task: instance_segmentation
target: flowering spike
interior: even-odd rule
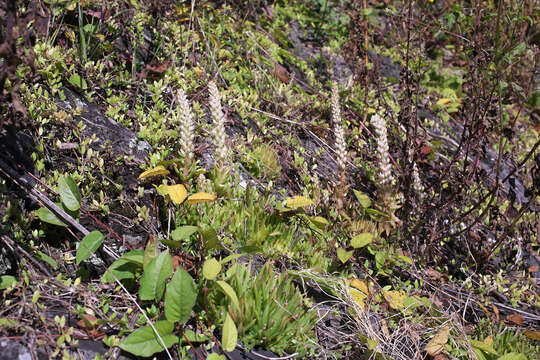
[[[341,172],[345,170],[346,156],[347,158],[346,149],[346,145],[344,137],[344,131],[341,118],[339,100],[339,96],[337,84],[335,81],[332,85],[331,104],[332,102],[332,115],[333,123],[335,131],[335,144],[337,156],[337,160],[339,168]]]
[[[183,89],[178,89],[177,94],[177,99],[178,103],[176,113],[175,115],[179,123],[181,132],[179,141],[180,141],[181,154],[189,164],[192,162],[194,155],[194,126],[193,117],[189,103],[185,93]]]
[[[387,136],[386,121],[382,117],[375,113],[371,118],[371,123],[375,129],[376,134],[377,138],[377,155],[380,173],[378,175],[379,184],[383,187],[390,185],[392,182],[391,166],[390,162],[388,141],[387,140]]]
[[[228,151],[225,142],[225,130],[224,128],[225,116],[222,111],[220,95],[217,87],[214,81],[210,81],[208,85],[209,93],[209,99],[212,116],[214,120],[215,126],[213,132],[214,139],[216,150],[216,160],[223,166],[227,161],[227,157]]]

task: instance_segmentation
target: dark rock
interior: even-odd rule
[[[83,97],[64,87],[64,92],[66,100],[57,103],[66,110],[82,109],[82,114],[74,119],[75,122],[82,121],[86,127],[83,131],[83,135],[88,136],[96,135],[98,141],[92,144],[93,149],[99,151],[104,151],[110,146],[111,155],[116,158],[122,156],[133,156],[133,161],[137,164],[141,164],[145,162],[151,147],[146,141],[138,139],[137,134],[114,121],[103,114],[96,104],[87,102]]]

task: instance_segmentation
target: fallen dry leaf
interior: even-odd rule
[[[440,353],[444,350],[445,346],[448,341],[450,330],[448,326],[444,326],[444,327],[440,329],[438,333],[426,344],[425,349],[429,356],[434,356]]]
[[[524,330],[524,335],[529,338],[536,341],[540,341],[540,332],[538,331],[534,331],[526,330],[525,332]]]
[[[438,281],[442,279],[444,279],[444,275],[436,270],[432,268],[427,268],[425,271],[426,275],[427,275],[434,281]]]
[[[492,304],[493,313],[495,314],[495,321],[498,323],[500,320],[499,311],[497,307],[496,306]]]
[[[523,318],[520,314],[516,313],[509,315],[506,318],[506,320],[513,323],[517,325],[522,325],[523,323]]]
[[[443,354],[439,354],[435,356],[434,359],[435,360],[448,360],[448,358]]]
[[[539,270],[539,266],[537,265],[533,266],[532,266],[528,268],[528,272],[530,273],[537,272]]]
[[[288,82],[289,84],[290,79],[288,71],[281,65],[280,64],[276,64],[272,72],[272,74],[276,76],[280,81],[287,84]]]

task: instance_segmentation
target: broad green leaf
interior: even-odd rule
[[[199,192],[189,196],[186,202],[188,204],[194,204],[198,203],[214,201],[216,200],[216,196],[214,195],[203,192]]]
[[[76,254],[76,260],[77,266],[83,261],[89,259],[99,247],[102,243],[103,239],[103,235],[100,231],[95,230],[86,235],[78,246]]]
[[[17,279],[14,277],[10,275],[2,275],[4,276],[0,276],[0,290],[3,290],[12,286],[17,283]]]
[[[217,281],[217,284],[221,289],[229,298],[236,308],[239,309],[240,307],[237,295],[234,289],[227,283],[224,281],[221,280]]]
[[[142,300],[154,300],[158,302],[161,300],[165,287],[166,279],[171,275],[173,270],[172,259],[168,251],[168,249],[160,254],[147,265],[144,269],[144,271],[140,281],[139,298]]]
[[[187,191],[183,184],[177,184],[175,185],[167,186],[167,191],[172,201],[176,204],[180,204],[186,199],[187,195]]]
[[[289,208],[295,209],[301,207],[305,207],[313,204],[312,200],[309,199],[303,196],[293,196],[295,197],[290,197],[285,200],[285,206]]]
[[[61,220],[55,215],[46,208],[42,207],[35,211],[35,213],[41,221],[55,225],[62,226],[69,226]]]
[[[371,243],[373,239],[373,235],[370,233],[364,233],[357,235],[351,239],[351,247],[352,245],[355,249],[357,248],[361,248]]]
[[[338,258],[342,263],[346,263],[351,257],[354,251],[353,250],[349,251],[347,251],[340,247],[340,248],[337,249],[337,254]]]
[[[307,218],[318,228],[322,230],[324,230],[329,223],[326,219],[320,216],[311,217],[311,216]]]
[[[370,207],[371,205],[371,201],[370,197],[366,194],[357,190],[353,189],[353,191],[357,199],[360,203],[362,207],[366,209]]]
[[[167,175],[170,173],[164,166],[160,165],[157,166],[151,169],[147,170],[140,174],[138,178],[139,180],[150,177],[161,175]]]
[[[69,210],[74,211],[79,210],[80,206],[81,196],[78,187],[70,176],[65,176],[58,179],[58,192],[63,203]]]
[[[107,283],[115,282],[113,275],[119,280],[130,279],[134,279],[137,273],[142,270],[143,266],[143,250],[133,250],[125,254],[110,265],[108,269],[103,275],[101,281]]]
[[[85,89],[87,88],[87,84],[84,78],[83,78],[79,75],[76,73],[75,73],[70,76],[69,81],[71,84],[81,89]]]
[[[148,357],[156,353],[164,350],[162,345],[151,326],[145,326],[136,330],[128,336],[122,341],[118,345],[121,349],[137,356]],[[165,344],[168,348],[177,343],[179,340],[177,336],[171,334],[175,325],[169,321],[156,321],[154,326]]]
[[[489,354],[498,355],[498,353],[494,350],[492,346],[489,345],[484,342],[471,339],[472,340],[469,340],[471,345],[476,348],[483,351],[484,352]]]
[[[214,280],[217,276],[221,270],[221,266],[219,262],[214,258],[210,258],[205,261],[203,265],[203,275],[205,279],[210,280]]]
[[[167,285],[164,308],[166,318],[171,321],[185,323],[189,318],[191,314],[191,310],[196,302],[197,292],[193,279],[183,268],[178,267],[175,274]]]
[[[238,338],[237,330],[236,326],[229,313],[227,312],[226,318],[223,326],[222,343],[222,347],[224,351],[230,352],[234,350],[236,346],[237,342],[237,336]]]
[[[211,227],[207,227],[209,228],[199,228],[199,232],[201,235],[203,239],[204,245],[206,250],[208,250],[216,248],[218,244],[218,240],[216,231]]]
[[[189,238],[191,235],[198,231],[199,228],[196,226],[185,225],[187,226],[182,226],[177,228],[173,231],[170,234],[173,240],[178,241]]]
[[[514,352],[510,352],[510,353],[505,354],[497,358],[497,360],[527,360],[527,357],[523,354]]]
[[[133,250],[128,252],[123,255],[120,259],[124,259],[130,262],[136,263],[142,267],[143,265],[144,257],[144,253],[142,250],[138,249],[137,250]]]

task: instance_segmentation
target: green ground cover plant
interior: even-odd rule
[[[540,160],[538,89],[539,6],[532,0],[471,2],[455,0],[411,2],[320,0],[276,1],[68,1],[0,0],[0,331],[0,339],[35,344],[32,357],[79,359],[81,338],[105,346],[95,359],[117,358],[121,351],[134,357],[224,359],[241,351],[256,356],[266,349],[281,359],[532,359],[539,353],[539,325],[538,252]]]

